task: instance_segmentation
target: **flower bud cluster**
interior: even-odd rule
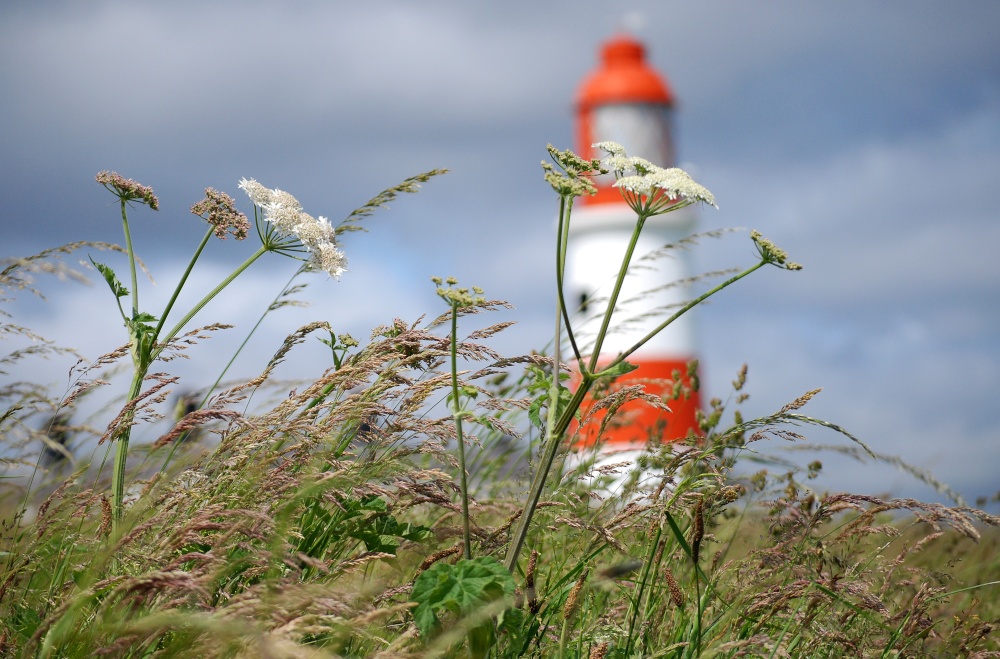
[[[787,253],[772,242],[761,235],[757,230],[751,232],[750,236],[756,247],[761,258],[766,262],[788,270],[802,270],[802,265],[788,260]]]
[[[483,289],[477,286],[473,286],[471,294],[468,288],[460,287],[455,286],[459,283],[455,277],[449,277],[444,280],[440,277],[435,276],[430,278],[437,286],[436,292],[438,296],[444,300],[450,305],[459,308],[468,308],[484,304]]]
[[[577,197],[587,194],[592,195],[596,193],[596,188],[590,179],[589,175],[608,172],[603,169],[599,160],[586,160],[569,150],[560,151],[550,144],[546,148],[555,165],[543,161],[544,178],[558,194],[564,197]]]
[[[282,190],[268,188],[253,179],[241,179],[239,186],[263,212],[264,220],[280,233],[296,239],[310,254],[309,262],[312,267],[326,272],[331,276],[338,279],[346,269],[346,257],[336,244],[335,232],[328,219],[322,216],[315,218],[303,211],[302,206],[294,196]]]
[[[201,217],[214,227],[214,233],[221,240],[225,240],[227,229],[238,241],[246,238],[249,228],[249,223],[247,217],[235,208],[235,202],[232,197],[225,193],[211,188],[205,188],[206,197],[192,206],[191,212]]]
[[[97,181],[123,201],[137,201],[148,206],[153,210],[158,210],[158,200],[150,187],[142,185],[131,179],[126,179],[115,172],[103,171],[96,176]]]

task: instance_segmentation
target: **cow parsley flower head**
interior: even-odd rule
[[[683,202],[685,205],[701,201],[717,207],[712,193],[696,182],[685,172],[678,168],[666,169],[655,167],[645,173],[619,178],[614,185],[625,193],[655,199],[658,195],[664,197],[672,203]]]
[[[613,186],[620,190],[625,200],[640,216],[649,217],[674,210],[698,202],[704,202],[716,207],[715,199],[711,192],[696,182],[682,169],[660,167],[641,157],[629,157],[622,146],[613,142],[599,142],[591,145],[610,154],[601,162],[608,171],[612,171],[617,179]]]
[[[294,208],[299,210],[303,209],[300,203],[294,196],[287,192],[279,189],[275,189],[272,191],[270,203],[274,205],[286,208]]]
[[[794,271],[802,269],[802,265],[788,260],[787,252],[777,246],[771,241],[763,237],[758,230],[751,231],[750,236],[762,260],[766,262],[781,268]]]
[[[483,294],[484,292],[482,288],[477,286],[471,286],[471,293],[468,287],[457,287],[458,281],[456,277],[449,277],[443,281],[447,286],[442,285],[442,279],[439,277],[431,277],[432,282],[436,284],[436,293],[440,297],[447,303],[454,308],[462,309],[469,308],[486,304],[486,300]]]
[[[607,170],[602,168],[600,161],[595,159],[591,160],[584,159],[569,150],[560,151],[550,144],[546,148],[555,165],[542,161],[544,178],[559,195],[564,198],[574,198],[579,196],[596,194],[597,189],[591,181],[589,177],[593,175],[607,173]]]
[[[626,156],[612,155],[604,159],[602,162],[609,172],[613,172],[617,178],[635,171],[635,166],[632,158]]]
[[[625,157],[626,153],[623,146],[613,141],[603,141],[592,144],[592,147],[604,151],[613,157]]]
[[[279,252],[300,260],[306,260],[310,268],[321,270],[338,279],[346,269],[347,258],[336,245],[335,231],[326,217],[315,218],[304,211],[299,201],[288,192],[278,189],[269,189],[253,179],[242,179],[238,185],[261,211],[257,216],[258,231],[265,246],[271,251]],[[304,250],[309,253],[308,259],[299,256]]]

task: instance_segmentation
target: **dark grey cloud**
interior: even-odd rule
[[[795,2],[631,3],[626,7],[560,2],[470,5],[465,3],[128,3],[5,5],[0,11],[0,176],[6,253],[21,253],[80,238],[121,241],[112,198],[92,181],[97,170],[113,169],[155,187],[164,210],[136,212],[136,240],[164,289],[203,230],[186,210],[209,184],[237,196],[236,182],[245,175],[294,192],[311,213],[338,219],[379,190],[419,171],[444,166],[453,170],[373,219],[372,233],[348,237],[350,270],[342,282],[312,282],[312,309],[276,318],[256,344],[266,354],[295,323],[325,316],[364,336],[375,323],[439,310],[427,277],[454,274],[516,304],[520,324],[500,343],[508,351],[541,347],[548,333],[554,200],[537,173],[546,142],[571,146],[574,91],[595,60],[598,43],[625,24],[646,41],[653,64],[667,74],[679,100],[677,119],[681,158],[716,195],[722,209],[702,212],[702,227],[742,226],[761,229],[807,266],[801,273],[766,272],[716,300],[698,315],[708,387],[721,395],[741,362],[751,363],[752,407],[764,414],[814,386],[825,386],[813,413],[841,423],[889,453],[901,453],[949,478],[969,497],[1000,489],[989,465],[1000,459],[1000,425],[992,417],[988,395],[1000,381],[998,229],[994,192],[1000,165],[1000,6],[993,2],[876,4],[852,0],[823,6]],[[73,320],[110,306],[105,291],[96,287],[54,290],[51,307],[19,306],[19,315],[92,354],[114,346],[114,319],[85,337],[68,330]],[[209,314],[247,326],[259,313],[250,302],[270,296],[295,266],[277,258],[250,273],[246,293],[213,303]],[[744,233],[706,244],[696,257],[705,268],[749,262],[754,256]],[[913,484],[883,472],[842,468],[852,485],[914,493]],[[230,242],[210,247],[205,285],[253,248]]]

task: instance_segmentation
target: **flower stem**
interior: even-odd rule
[[[122,417],[121,426],[116,436],[115,458],[112,479],[112,509],[113,531],[117,534],[123,514],[126,464],[131,431],[131,426],[135,411],[134,407],[150,365],[164,348],[203,307],[255,261],[269,250],[261,247],[196,305],[184,317],[162,340],[155,340],[148,354],[138,354],[139,346],[133,343],[133,376],[126,404],[129,409]],[[162,327],[162,322],[177,296],[212,231],[209,231],[192,260],[184,276],[178,285],[156,329],[157,335]],[[129,247],[130,263],[133,267],[133,288],[135,283],[134,260],[131,256],[131,243],[128,233],[127,221],[125,221],[126,241]],[[133,312],[137,313],[137,292],[133,290]]]
[[[521,515],[516,524],[504,565],[512,572],[517,562],[518,556],[523,547],[534,512],[537,506],[562,439],[574,416],[593,384],[595,378],[584,375],[580,384],[568,404],[560,415],[551,434],[546,437],[545,450],[537,468],[529,490],[529,495]]]
[[[685,313],[699,304],[703,301],[752,273],[767,264],[767,261],[763,260],[719,284],[686,304],[628,349],[621,353],[608,364],[604,370],[609,369],[624,361],[646,343]]]
[[[596,371],[600,354],[616,304],[626,277],[635,248],[646,218],[644,215],[639,215],[619,271],[612,294],[607,305],[601,327],[597,335],[589,368],[591,372]]]
[[[196,262],[212,236],[215,228],[210,226],[197,248],[188,265],[173,292],[171,297],[163,311],[154,332],[154,337],[158,337],[169,314],[188,278]]]
[[[554,428],[547,432],[545,449],[532,481],[528,497],[521,515],[516,524],[505,561],[505,567],[512,572],[525,541],[530,524],[562,439],[574,416],[597,378],[589,372],[583,372],[578,387],[569,403],[559,416]],[[763,260],[716,286],[688,303],[629,349],[616,357],[605,369],[609,369],[623,361],[658,333],[696,305],[765,265],[767,261]],[[628,249],[611,301],[598,339],[602,338],[606,331],[617,295],[641,227],[641,219]],[[558,359],[559,333],[557,329],[556,342],[556,354]],[[599,345],[595,349],[595,358],[599,350]],[[561,309],[559,315],[561,321]]]
[[[582,370],[583,364],[583,359],[574,336],[565,299],[564,288],[565,271],[570,220],[574,198],[570,196],[560,196],[560,209],[557,236],[556,273],[558,301],[567,332],[568,338],[576,359]]]
[[[119,537],[120,523],[123,516],[123,510],[126,464],[131,431],[131,426],[135,411],[134,406],[141,390],[142,383],[145,377],[145,370],[133,372],[133,378],[130,386],[126,403],[128,410],[122,418],[120,429],[117,434],[112,479],[112,530],[115,538]]]
[[[266,252],[271,251],[262,246],[238,267],[225,279],[196,304],[170,331],[167,335],[157,341],[158,346],[154,352],[150,361],[155,358],[166,346],[187,324],[194,316],[216,296]]]
[[[127,215],[126,200],[120,197],[120,202],[124,234],[130,271],[131,284],[132,314],[133,318],[139,315],[139,296],[134,252],[132,243]]]
[[[469,510],[469,500],[462,421],[462,412],[460,402],[457,369],[457,330],[458,304],[454,299],[451,303],[452,309],[452,320],[450,350],[451,363],[452,397],[451,405],[455,422],[460,474],[460,484],[462,504],[464,548],[464,559],[471,559],[471,532]]]

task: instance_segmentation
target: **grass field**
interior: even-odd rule
[[[180,349],[191,351],[219,325],[194,323],[195,316],[257,259],[273,252],[338,277],[344,263],[336,238],[397,197],[442,172],[434,170],[382,192],[337,226],[305,214],[293,196],[249,180],[240,183],[254,205],[253,221],[240,213],[231,197],[213,190],[192,211],[209,224],[188,273],[212,236],[244,238],[256,227],[261,249],[189,311],[141,309],[128,212],[138,206],[158,207],[152,189],[105,171],[97,179],[120,200],[125,247],[80,243],[4,263],[0,276],[6,299],[33,291],[39,274],[78,276],[62,259],[77,251],[113,250],[128,258],[127,286],[109,266],[93,263],[112,291],[126,331],[123,349],[74,366],[74,388],[58,396],[31,382],[3,381],[0,424],[4,444],[0,548],[0,655],[15,657],[978,657],[1000,657],[1000,519],[971,507],[820,491],[809,486],[823,466],[817,461],[799,469],[765,459],[773,442],[807,442],[809,427],[833,428],[858,452],[869,448],[833,424],[804,415],[812,391],[793,401],[775,401],[773,415],[743,419],[747,370],[737,374],[728,400],[713,400],[700,419],[700,432],[663,446],[654,435],[643,458],[617,469],[582,460],[563,466],[587,395],[610,407],[647,396],[639,389],[614,386],[615,377],[630,370],[629,351],[598,368],[597,356],[615,308],[616,285],[601,332],[584,344],[560,289],[553,313],[556,331],[546,351],[506,358],[488,345],[509,323],[490,324],[489,314],[505,304],[451,278],[433,278],[444,312],[430,320],[393,320],[359,341],[318,322],[296,329],[250,381],[208,388],[172,412],[175,385],[166,362]],[[591,190],[588,177],[600,168],[613,171],[637,217],[636,236],[646,220],[691,203],[715,203],[710,193],[678,170],[662,170],[605,143],[608,160],[593,163],[551,148],[545,175],[560,200],[560,222],[554,251],[557,274],[565,268],[573,199]],[[775,244],[753,232],[758,262],[725,278],[701,280],[706,290],[660,324],[651,336],[703,300],[765,266],[799,269]],[[272,373],[303,341],[319,338],[330,348],[330,363],[318,376],[289,388]],[[118,408],[106,410],[98,424],[76,418],[82,401],[106,379],[124,393]],[[6,315],[2,332],[36,347],[9,351],[7,363],[62,355]],[[140,443],[141,432],[167,415],[171,430]],[[665,398],[646,402],[662,405],[692,393],[679,383]],[[758,471],[738,477],[750,447]],[[612,254],[626,277],[632,257]],[[626,483],[614,497],[606,493],[611,481]]]

